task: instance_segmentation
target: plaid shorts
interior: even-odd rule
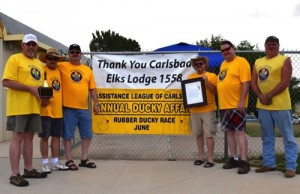
[[[235,109],[223,109],[225,110],[220,110],[221,120],[221,128],[222,130],[226,130],[228,129],[234,131],[244,131],[246,130],[245,125],[246,127],[245,114]]]

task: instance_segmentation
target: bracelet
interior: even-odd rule
[[[258,98],[259,98],[260,100],[263,95],[262,93]]]
[[[268,99],[271,99],[272,97],[269,92],[267,95]]]

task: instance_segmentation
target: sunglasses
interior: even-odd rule
[[[46,59],[50,61],[58,61],[59,58],[57,57],[53,57],[47,56]]]
[[[228,47],[224,49],[221,49],[222,54],[223,53],[230,50],[231,48],[232,47]]]
[[[200,66],[204,65],[204,63],[194,63],[194,66]]]
[[[37,46],[37,43],[33,42],[29,42],[25,43],[26,45],[27,46],[33,46],[33,47]]]
[[[73,54],[80,54],[80,51],[71,51],[68,53]]]

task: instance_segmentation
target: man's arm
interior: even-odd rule
[[[96,88],[88,90],[90,91],[90,94],[93,101],[93,111],[94,113],[98,113],[99,111],[99,104],[97,98],[98,100],[97,96],[97,92]]]
[[[12,80],[4,79],[2,82],[3,87],[5,87],[16,90],[29,92],[33,95],[39,99],[38,86],[30,86],[23,84],[20,83],[16,81]]]

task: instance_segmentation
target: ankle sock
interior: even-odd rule
[[[42,159],[43,164],[45,164],[49,163],[48,158],[44,159]]]
[[[52,158],[51,161],[52,164],[56,164],[58,162],[58,158]]]

